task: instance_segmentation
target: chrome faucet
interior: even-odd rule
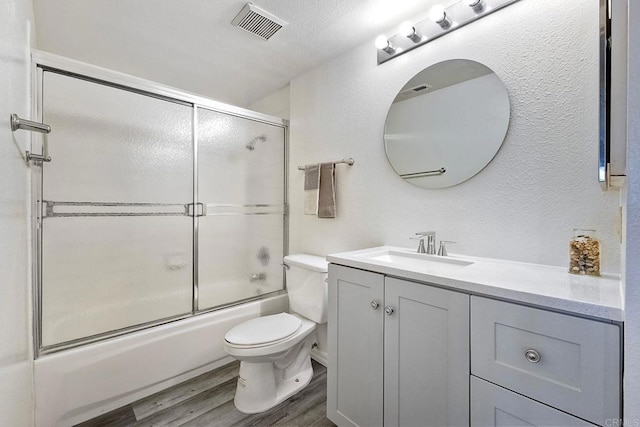
[[[432,231],[427,232],[420,232],[415,235],[419,237],[413,238],[419,240],[419,245],[417,251],[419,253],[423,253],[435,255],[436,254],[435,245],[435,239],[436,233]],[[427,239],[426,248],[424,241],[425,237]]]
[[[435,255],[436,253],[435,245],[436,233],[434,232],[428,232],[427,236],[426,234],[427,239],[426,250],[426,254],[428,254]]]

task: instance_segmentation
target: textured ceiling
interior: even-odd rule
[[[255,0],[254,4],[290,23],[267,42],[231,25],[231,21],[245,4],[244,0],[33,0],[36,18],[37,49],[134,75],[240,106],[246,106],[283,87],[292,79],[309,69],[369,40],[373,43],[376,35],[414,16],[423,16],[437,0]],[[372,43],[371,61],[375,61],[375,51]]]

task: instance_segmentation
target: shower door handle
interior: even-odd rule
[[[188,216],[195,217],[199,217],[206,216],[206,205],[203,203],[190,203],[185,205],[186,211],[186,215]]]

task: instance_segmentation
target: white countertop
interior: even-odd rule
[[[618,275],[604,274],[600,277],[569,274],[566,268],[452,254],[450,256],[453,261],[458,260],[471,261],[470,265],[453,265],[445,263],[427,263],[428,265],[401,265],[379,259],[373,259],[372,254],[394,251],[416,258],[415,249],[386,246],[327,255],[327,260],[332,263],[380,273],[391,276],[429,283],[473,294],[489,296],[612,321],[624,321],[624,313],[620,279]]]

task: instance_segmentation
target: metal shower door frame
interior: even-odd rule
[[[200,214],[196,211],[196,207],[203,204],[198,200],[198,109],[205,109],[283,128],[284,145],[283,196],[283,254],[288,254],[288,192],[289,136],[288,121],[283,119],[226,104],[143,79],[51,54],[34,50],[31,55],[32,61],[31,73],[32,83],[32,116],[34,120],[43,121],[43,79],[45,70],[168,101],[190,106],[192,110],[193,187],[192,202],[185,206],[187,214],[193,218],[192,244],[192,308],[190,313],[174,316],[45,347],[42,345],[42,221],[46,212],[42,202],[43,174],[42,161],[31,166],[31,236],[33,316],[33,344],[35,357],[85,345],[91,343],[222,309],[226,307],[285,293],[286,286],[283,274],[283,288],[277,291],[202,310],[198,310],[198,231]],[[32,133],[31,152],[40,152],[43,144],[42,134]],[[188,205],[194,205],[193,213]]]

